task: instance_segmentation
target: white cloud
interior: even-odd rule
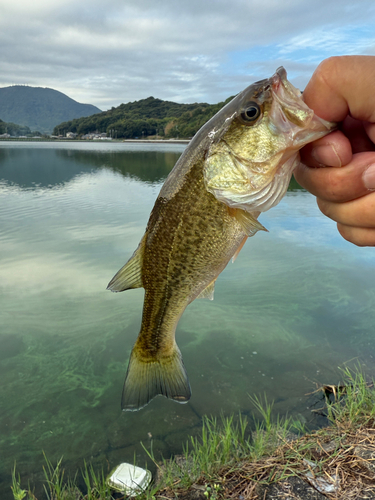
[[[354,5],[348,0],[328,3],[322,0],[311,3],[301,0],[278,1],[274,0],[234,0],[230,3],[218,0],[212,2],[163,0],[157,3],[150,0],[140,0],[136,3],[121,0],[105,3],[98,0],[77,2],[39,0],[32,2],[21,0],[17,3],[0,0],[0,86],[24,83],[55,88],[82,102],[90,102],[104,109],[126,102],[151,96],[183,102],[205,101],[217,102],[237,92],[252,81],[272,74],[279,64],[284,64],[291,75],[304,85],[319,61],[333,53],[374,53],[375,38],[370,27],[374,25],[375,5],[372,0],[361,0]],[[291,74],[291,67],[300,68]]]
[[[305,32],[290,39],[288,43],[279,46],[279,54],[282,55],[292,54],[298,51],[304,51],[305,54],[308,49],[312,51],[310,57],[316,58],[317,54],[323,53],[332,55],[341,54],[355,54],[372,50],[375,46],[375,42],[374,29],[373,25],[366,25],[360,26],[351,25],[342,27],[328,26]]]

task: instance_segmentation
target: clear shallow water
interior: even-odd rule
[[[156,455],[178,453],[189,435],[199,432],[202,416],[254,411],[248,394],[266,395],[269,401],[275,400],[275,413],[300,415],[314,428],[320,420],[310,412],[316,383],[337,383],[342,375],[337,367],[362,363],[367,374],[374,375],[375,337],[374,249],[359,249],[341,239],[332,222],[320,215],[312,196],[300,190],[289,192],[279,206],[260,217],[269,231],[250,238],[234,264],[230,264],[217,281],[214,302],[199,299],[189,306],[178,324],[177,337],[193,391],[191,402],[182,406],[158,397],[139,413],[120,412],[120,399],[128,358],[140,326],[143,297],[142,289],[114,295],[105,290],[107,283],[131,255],[142,236],[161,183],[183,150],[183,145],[163,145],[58,143],[0,143],[0,498],[10,498],[10,471],[15,461],[26,486],[28,480],[38,488],[42,479],[43,451],[54,462],[63,455],[66,470],[74,472],[85,460],[105,469],[123,461],[133,461],[135,455],[140,466],[146,461],[140,442],[152,447]]]

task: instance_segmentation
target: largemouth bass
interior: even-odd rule
[[[143,407],[155,396],[162,395],[182,403],[189,401],[191,390],[180,352],[175,340],[175,332],[178,321],[188,304],[199,297],[212,299],[215,281],[231,258],[235,258],[248,237],[260,230],[266,230],[257,219],[260,213],[276,205],[286,192],[292,172],[299,160],[299,149],[306,144],[329,133],[335,126],[319,118],[303,102],[300,92],[287,79],[285,70],[281,66],[272,77],[252,84],[232,100],[198,131],[167,178],[154,205],[144,236],[130,260],[121,268],[108,285],[108,289],[115,292],[141,287],[145,289],[142,325],[131,354],[122,395],[122,409],[137,410]]]

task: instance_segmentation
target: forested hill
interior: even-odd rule
[[[51,133],[55,125],[64,121],[91,115],[102,111],[98,108],[89,104],[81,104],[58,91],[48,88],[24,86],[15,85],[15,86],[0,88],[0,119],[6,122],[10,122],[29,127],[33,131],[38,131],[44,133]]]
[[[24,136],[31,135],[32,132],[29,127],[25,126],[21,126],[13,123],[8,123],[1,120],[0,121],[0,135],[6,134],[17,137],[18,136]]]
[[[71,120],[55,127],[54,134],[61,135],[71,132],[83,135],[94,132],[105,133],[109,136],[117,138],[139,138],[156,135],[168,138],[188,138],[193,136],[200,127],[228,102],[231,98],[223,102],[212,105],[205,103],[182,104],[149,97],[149,98],[124,104],[110,110],[89,117]]]

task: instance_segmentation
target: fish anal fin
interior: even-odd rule
[[[144,247],[146,239],[146,234],[142,239],[138,247],[126,264],[119,270],[108,284],[107,289],[113,292],[120,292],[129,289],[139,288],[143,286],[142,277],[142,270]]]
[[[216,279],[215,279],[197,296],[197,299],[206,299],[213,300],[214,298],[214,290]]]
[[[151,358],[142,356],[141,349],[137,348],[137,343],[132,350],[123,390],[121,403],[123,411],[136,411],[144,407],[156,396],[161,395],[180,403],[185,403],[191,398],[191,391],[185,368],[183,364],[181,353],[175,343],[172,355],[155,357]]]
[[[241,226],[246,235],[250,237],[254,235],[257,231],[262,230],[268,232],[268,230],[255,218],[260,214],[258,213],[251,214],[241,209],[235,209],[234,214],[230,213],[237,221]]]

